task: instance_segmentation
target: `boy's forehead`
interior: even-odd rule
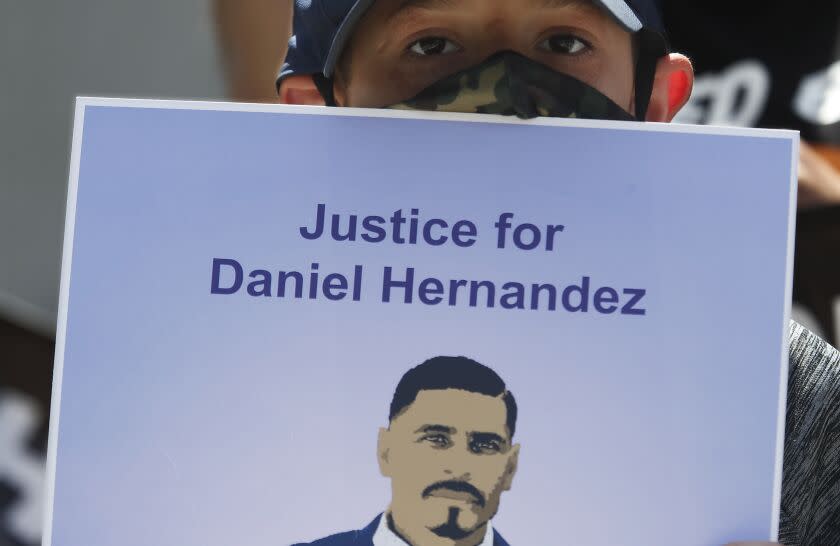
[[[374,6],[386,9],[393,16],[416,9],[443,11],[450,10],[455,11],[460,10],[473,9],[479,4],[487,5],[497,3],[509,8],[569,9],[588,10],[606,16],[610,13],[600,4],[592,0],[503,0],[499,1],[477,0],[375,0]]]
[[[390,2],[400,8],[409,7],[448,8],[456,7],[470,0],[375,0],[377,3]],[[507,0],[506,3],[522,5],[524,4],[533,5],[539,5],[545,7],[562,7],[583,4],[593,5],[592,0]]]

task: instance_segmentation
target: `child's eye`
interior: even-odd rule
[[[539,47],[545,51],[567,55],[577,55],[586,51],[591,47],[585,41],[572,35],[566,34],[559,34],[550,37],[539,44]]]
[[[447,39],[439,37],[426,37],[413,42],[408,49],[412,54],[419,56],[428,56],[448,54],[456,52],[460,50],[459,46]]]

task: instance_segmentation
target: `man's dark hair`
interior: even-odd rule
[[[389,420],[390,422],[414,402],[419,392],[423,390],[436,390],[457,389],[494,397],[501,397],[505,404],[507,412],[506,423],[511,439],[514,435],[517,415],[517,406],[513,394],[507,390],[504,382],[498,374],[490,368],[466,357],[439,356],[429,359],[405,373],[397,385],[390,407]]]

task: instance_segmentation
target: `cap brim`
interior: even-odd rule
[[[599,5],[604,8],[607,12],[613,16],[617,23],[630,33],[635,33],[641,30],[644,25],[629,5],[623,0],[589,0]]]
[[[357,0],[350,10],[337,31],[332,43],[327,57],[325,61],[323,74],[327,77],[331,77],[341,54],[353,30],[368,9],[376,0]]]
[[[376,0],[357,0],[351,8],[337,31],[324,64],[323,74],[327,77],[331,77],[342,52],[355,27],[367,10]],[[630,33],[635,33],[642,29],[643,25],[636,14],[624,0],[589,0],[604,9],[613,16],[617,23]]]

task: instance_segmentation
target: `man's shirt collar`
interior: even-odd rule
[[[373,536],[373,546],[410,546],[388,527],[388,516],[387,512],[381,515],[377,528]],[[483,540],[476,546],[493,546],[493,532],[491,523],[488,522]]]

